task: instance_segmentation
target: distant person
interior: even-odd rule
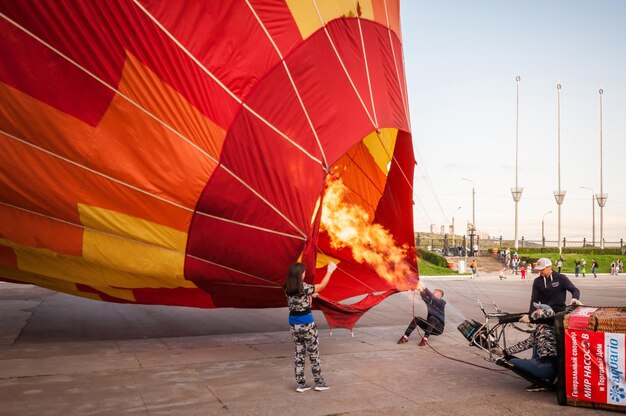
[[[581,267],[581,271],[582,277],[585,277],[586,273],[586,265],[587,263],[585,259],[583,258],[581,261],[580,265]]]
[[[561,273],[562,267],[563,264],[561,259],[559,259],[558,261],[557,259],[556,265],[557,269],[557,273]]]
[[[479,252],[479,248],[478,245],[475,244],[473,247],[473,254],[474,256],[478,256]]]
[[[478,265],[476,259],[474,258],[472,263],[470,267],[472,274],[470,278],[472,279],[476,277],[477,277],[478,269]]]
[[[320,363],[318,333],[311,309],[311,296],[323,290],[327,285],[333,272],[337,267],[335,263],[329,262],[327,269],[327,273],[319,284],[310,284],[304,283],[305,273],[305,265],[301,263],[295,263],[290,266],[284,288],[286,294],[289,311],[289,320],[290,330],[295,346],[295,376],[298,386],[295,391],[301,393],[311,389],[310,385],[306,382],[304,373],[305,361],[305,352],[308,353],[315,382],[315,391],[321,391],[329,389],[322,376]]]
[[[623,262],[621,258],[617,260],[617,269],[618,273],[624,272],[623,271]]]
[[[415,317],[412,319],[406,330],[404,335],[398,340],[398,344],[403,344],[408,342],[408,338],[418,325],[424,331],[424,335],[418,346],[425,346],[428,342],[429,335],[439,335],[444,332],[445,322],[445,311],[446,301],[443,299],[444,293],[442,289],[435,289],[433,293],[419,282],[417,288],[421,296],[427,307],[427,318]]]
[[[614,260],[610,265],[610,275],[615,275],[616,273],[616,263]]]
[[[552,270],[552,264],[550,260],[546,258],[540,258],[535,268],[539,272],[539,276],[533,281],[529,312],[536,310],[533,304],[538,303],[550,306],[557,313],[565,309],[566,294],[569,290],[572,296],[571,304],[583,304],[579,301],[580,297],[580,292],[572,282],[564,275]],[[528,315],[523,315],[522,322],[528,322]]]
[[[599,266],[597,261],[594,259],[592,259],[592,264],[591,271],[594,276],[594,278],[597,278],[597,270]]]
[[[575,277],[578,277],[580,272],[580,260],[576,259],[575,262]]]
[[[532,268],[531,263],[529,262],[526,267],[526,274],[528,278],[529,280],[531,276]]]
[[[513,272],[516,276],[518,274],[519,262],[519,261],[517,257],[513,257],[513,258],[511,262],[511,266],[513,270]]]
[[[526,276],[526,268],[522,265],[521,269],[520,267],[521,280],[525,280]]]
[[[506,274],[505,276],[506,271],[506,267],[503,267],[500,272],[499,277],[500,280],[506,279]]]

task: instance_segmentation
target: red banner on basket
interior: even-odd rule
[[[599,403],[606,403],[615,405],[626,406],[626,381],[625,377],[626,367],[626,334],[605,333],[571,329],[565,329],[565,361],[566,393],[568,398]]]
[[[568,328],[572,329],[585,330],[588,328],[588,324],[589,318],[598,308],[584,307],[579,307],[570,314],[568,322]]]

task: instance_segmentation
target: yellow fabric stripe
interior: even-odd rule
[[[316,269],[322,268],[327,266],[330,261],[332,261],[336,264],[340,264],[340,260],[330,256],[322,254],[318,254],[316,258]]]
[[[359,14],[355,6],[355,2],[360,12],[360,16],[365,19],[374,20],[374,15],[371,0],[360,0],[356,1],[350,0],[286,0],[289,8],[299,29],[303,39],[307,38],[313,33],[322,27],[315,5],[316,4],[324,23],[325,24],[334,19],[342,17],[355,17]]]
[[[98,294],[79,291],[74,283],[66,281],[60,280],[37,274],[0,266],[0,276],[13,280],[34,285],[55,291],[88,298],[98,300],[102,300]]]
[[[374,131],[367,136],[363,141],[363,142],[368,149],[377,164],[383,173],[384,172],[386,176],[389,170],[388,167],[394,153],[398,130],[393,128],[381,129],[380,133]]]
[[[187,234],[178,230],[152,222],[124,214],[114,211],[78,203],[78,209],[81,223],[87,227],[122,236],[134,240],[182,252],[186,249]]]
[[[318,254],[316,257],[316,263],[315,268],[318,269],[322,268],[327,266],[330,261],[332,261],[337,264],[341,261],[333,257],[323,254]],[[303,254],[305,253],[301,253],[297,261],[298,262],[302,262]]]
[[[101,208],[79,205],[80,221],[88,227],[113,233],[128,236],[129,240],[120,237],[86,229],[83,238],[83,256],[86,261],[106,268],[115,272],[107,274],[107,283],[112,286],[128,288],[161,287],[172,288],[177,287],[196,288],[194,284],[184,278],[184,253],[187,235],[171,228]]]

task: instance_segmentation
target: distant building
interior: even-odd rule
[[[440,228],[440,234],[444,235],[445,233],[445,225],[441,225]]]
[[[436,228],[436,224],[430,224],[430,233],[435,234],[437,233]]]

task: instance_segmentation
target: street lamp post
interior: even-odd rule
[[[472,223],[470,228],[468,225],[468,231],[470,238],[470,246],[473,254],[474,248],[474,236],[475,238],[477,227],[476,229],[475,212],[475,189],[473,181],[469,179],[465,178],[460,178],[463,180],[470,182],[472,185]]]
[[[452,216],[452,235],[453,245],[456,249],[455,238],[455,221],[454,217],[457,211],[463,207],[460,206],[454,210]]]
[[[542,218],[541,225],[542,229],[541,233],[542,237],[542,244],[544,244],[545,240],[544,226],[544,222],[545,216],[553,212],[551,211],[549,211],[545,213]]]
[[[599,89],[600,103],[600,193],[596,195],[596,199],[600,208],[600,248],[604,249],[603,222],[603,209],[607,201],[608,193],[603,193],[603,130],[602,126],[603,122],[602,111],[602,101],[603,89]]]
[[[561,158],[560,145],[560,96],[561,86],[560,82],[557,86],[557,150],[558,182],[558,190],[553,191],[555,198],[556,202],[558,206],[558,244],[559,254],[563,253],[562,252],[561,227],[561,206],[564,200],[565,195],[567,191],[561,190],[561,175],[560,162]]]
[[[516,252],[518,249],[518,203],[522,196],[523,188],[518,186],[518,137],[519,115],[519,83],[521,79],[519,75],[515,77],[516,83],[516,131],[515,138],[516,136],[515,155],[515,187],[511,188],[511,193],[513,198],[515,202],[515,230],[514,245]]]
[[[470,182],[472,185],[472,224],[474,228],[476,228],[475,213],[475,189],[473,181],[469,179],[465,178],[460,178],[463,180]]]
[[[587,189],[591,191],[592,201],[592,246],[595,247],[595,195],[593,189],[590,187],[586,187],[582,186],[579,188]]]

